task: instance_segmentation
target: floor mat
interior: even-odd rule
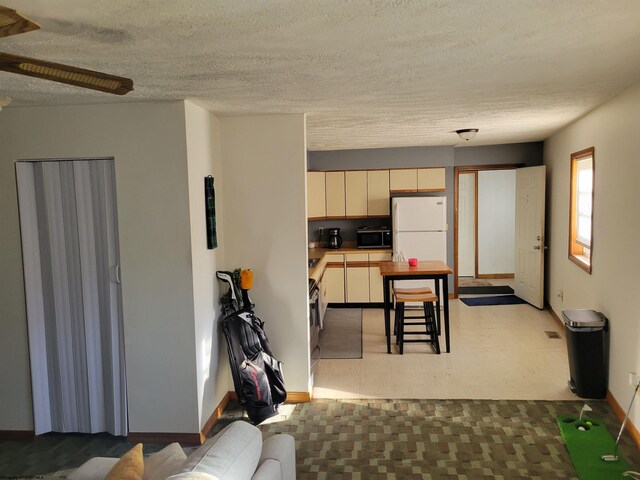
[[[458,288],[458,293],[461,294],[483,295],[486,294],[492,295],[505,294],[513,294],[514,290],[509,286],[504,285],[500,286],[463,286]]]
[[[320,359],[362,359],[362,309],[358,308],[328,308],[323,319],[323,328],[320,333]]]
[[[483,306],[504,305],[525,304],[526,302],[518,297],[514,295],[504,295],[500,296],[485,297],[469,298],[460,298],[460,300],[468,306]]]

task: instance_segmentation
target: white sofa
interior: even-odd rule
[[[261,431],[251,424],[241,421],[235,421],[187,456],[177,443],[172,444],[144,459],[144,480],[296,480],[295,446],[293,437],[285,434],[278,434],[270,437],[263,441]],[[65,477],[69,480],[103,480],[119,459],[95,457],[90,460]]]

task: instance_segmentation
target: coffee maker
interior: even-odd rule
[[[340,236],[340,228],[329,228],[328,231],[329,238],[328,239],[328,248],[333,249],[339,249],[343,242]]]

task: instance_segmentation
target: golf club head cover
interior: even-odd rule
[[[243,269],[240,273],[240,283],[241,289],[245,290],[249,290],[252,288],[253,278],[253,274],[251,269]]]

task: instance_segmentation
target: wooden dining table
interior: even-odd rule
[[[448,293],[448,275],[453,273],[451,268],[442,261],[437,261],[427,260],[425,261],[418,261],[416,266],[409,266],[407,261],[389,261],[380,263],[380,273],[383,278],[385,331],[387,344],[387,353],[391,353],[391,345],[390,320],[392,305],[390,290],[391,283],[396,280],[418,280],[431,279],[435,281],[435,288],[434,292],[438,297],[438,301],[436,306],[438,313],[441,302],[443,307],[445,341],[446,347],[446,353],[450,352],[449,310]],[[442,299],[441,297],[439,283],[442,282]]]

